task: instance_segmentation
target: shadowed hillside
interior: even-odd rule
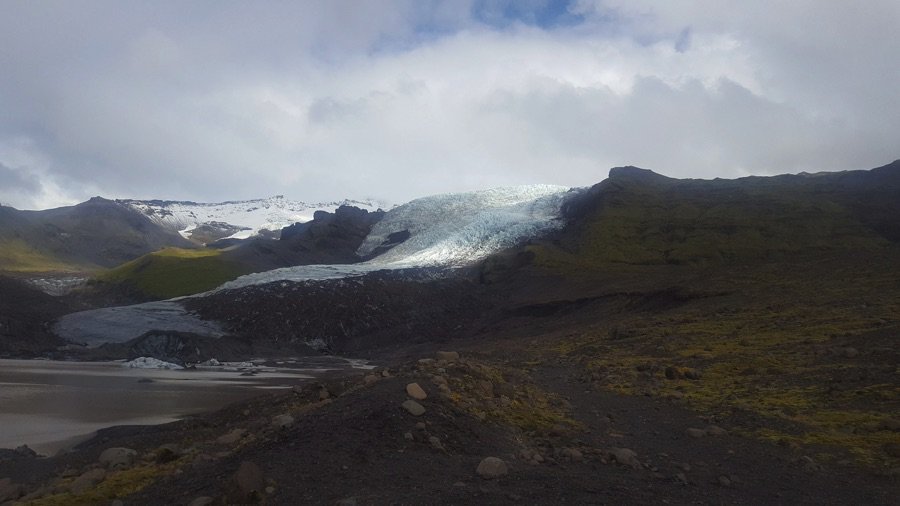
[[[96,197],[88,201],[74,206],[41,211],[21,211],[7,207],[0,207],[0,271],[30,271],[89,270],[101,267],[112,267],[167,246],[192,247],[193,245],[176,233],[164,229],[138,212],[112,201]]]

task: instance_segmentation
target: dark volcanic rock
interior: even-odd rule
[[[273,345],[290,346],[306,343],[324,352],[339,353],[390,345],[443,341],[456,336],[467,326],[473,325],[494,306],[484,295],[484,286],[464,277],[428,279],[424,270],[421,274],[425,279],[409,279],[413,274],[400,271],[383,271],[356,278],[320,281],[292,282],[278,282],[225,291],[200,298],[186,300],[187,307],[204,318],[223,322],[230,333],[248,340],[271,339]]]
[[[64,343],[49,331],[48,326],[50,321],[72,310],[68,300],[48,295],[21,280],[0,276],[0,355],[31,355],[52,350]]]
[[[281,240],[276,240],[261,238],[242,243],[237,248],[223,253],[223,257],[248,267],[252,271],[256,272],[288,266],[315,264],[341,264],[356,263],[363,259],[356,255],[356,251],[370,231],[373,225],[382,219],[384,211],[371,212],[351,206],[341,206],[333,213],[322,211],[315,212],[313,221],[303,223],[297,223],[281,230]]]

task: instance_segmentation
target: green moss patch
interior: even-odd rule
[[[95,281],[95,286],[104,287],[119,287],[126,290],[132,290],[151,298],[169,298],[199,293],[216,287],[241,275],[249,273],[248,269],[237,263],[224,259],[219,250],[166,248],[131,261],[98,276]]]

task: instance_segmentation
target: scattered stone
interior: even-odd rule
[[[727,487],[731,486],[732,482],[732,480],[728,477],[724,475],[722,475],[718,477],[718,482],[721,486],[726,487]]]
[[[267,486],[265,490],[266,494],[269,495],[273,494],[275,491],[276,490],[274,486]]]
[[[216,439],[216,443],[222,445],[233,445],[242,438],[246,432],[246,429],[236,428],[225,434]]]
[[[414,434],[413,436],[412,432],[407,432],[405,434],[404,432],[404,437],[406,440],[413,441],[414,439]]]
[[[295,421],[294,417],[289,414],[283,414],[275,416],[272,420],[272,425],[280,429],[285,429],[289,428],[293,425]]]
[[[124,502],[118,499],[114,500],[110,503],[110,506],[124,506]]]
[[[476,389],[479,394],[483,397],[489,399],[495,396],[494,390],[494,386],[492,382],[487,380],[479,380],[476,385]]]
[[[406,391],[408,395],[414,399],[419,400],[423,400],[427,398],[427,393],[423,390],[419,384],[414,382],[415,383],[409,383],[406,387]]]
[[[20,498],[24,493],[24,487],[20,484],[13,483],[10,478],[5,478],[0,481],[0,503],[4,503],[8,501],[13,501]]]
[[[822,467],[817,463],[815,461],[812,457],[806,456],[801,456],[799,461],[807,472],[816,472],[822,470]]]
[[[93,469],[84,473],[74,480],[70,487],[70,491],[74,494],[78,495],[83,493],[89,489],[92,488],[104,480],[107,472],[102,469]]]
[[[174,444],[166,444],[159,447],[154,453],[154,458],[156,462],[161,464],[171,462],[178,459],[181,455],[181,452],[178,446]]]
[[[569,460],[577,462],[583,460],[583,456],[581,452],[577,449],[573,448],[565,448],[560,452],[560,456]]]
[[[428,358],[422,358],[416,362],[420,365],[429,365],[434,363],[436,359]]]
[[[423,422],[417,422],[415,426],[415,428],[421,430],[425,430],[426,428],[426,424]]]
[[[843,350],[844,357],[849,358],[854,358],[858,356],[860,352],[856,349],[852,347],[848,347]]]
[[[373,384],[378,381],[379,381],[380,377],[380,376],[373,374],[368,374],[364,376],[363,381],[365,385],[369,385]]]
[[[319,400],[322,401],[327,399],[330,398],[330,392],[324,387],[322,387],[319,391]]]
[[[706,427],[705,431],[706,435],[713,436],[722,436],[727,435],[727,431],[720,427],[713,425],[709,425],[711,426]]]
[[[630,466],[635,469],[640,469],[642,466],[637,457],[637,453],[632,450],[627,448],[611,448],[610,453],[620,465]]]
[[[705,430],[696,428],[688,428],[685,432],[687,435],[693,438],[700,438],[704,437],[708,434]]]
[[[435,355],[436,360],[441,360],[451,362],[459,360],[460,356],[458,352],[452,351],[438,351]]]
[[[338,506],[357,506],[357,499],[354,497],[348,497],[350,498],[345,498],[340,500],[336,503],[337,505]]]
[[[199,496],[189,503],[189,506],[207,506],[214,503],[214,498],[207,496]]]
[[[446,377],[439,375],[435,375],[431,377],[432,384],[433,383],[438,386],[443,385],[448,385],[448,383]]]
[[[417,402],[413,400],[408,400],[402,403],[402,407],[408,412],[414,416],[420,416],[425,413],[425,409],[422,405]]]
[[[266,486],[264,476],[260,467],[254,463],[245,460],[240,466],[237,472],[233,475],[232,480],[236,486],[237,497],[233,497],[234,501],[240,503],[253,502],[261,498]]]
[[[445,449],[444,448],[439,438],[435,436],[429,436],[428,440],[430,445],[435,449],[443,451]]]
[[[688,484],[688,480],[684,472],[680,472],[675,474],[675,481],[683,485],[687,485]]]
[[[479,464],[475,472],[484,479],[495,479],[508,474],[508,467],[505,461],[496,457],[485,457]]]
[[[685,378],[691,380],[700,380],[702,376],[701,372],[697,369],[693,369],[687,368],[683,373]]]
[[[99,462],[107,468],[117,470],[122,469],[126,469],[132,466],[137,456],[137,452],[133,449],[116,447],[118,448],[109,448],[102,452],[99,458]]]

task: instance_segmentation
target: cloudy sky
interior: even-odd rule
[[[233,1],[7,0],[0,3],[0,202],[20,208],[43,208],[79,202],[91,196],[181,199],[212,201],[282,195],[303,200],[373,197],[399,202],[428,194],[504,185],[544,183],[578,186],[600,182],[614,165],[639,165],[674,177],[718,177],[875,167],[900,157],[900,4],[897,0],[724,1],[720,0],[413,0]]]

